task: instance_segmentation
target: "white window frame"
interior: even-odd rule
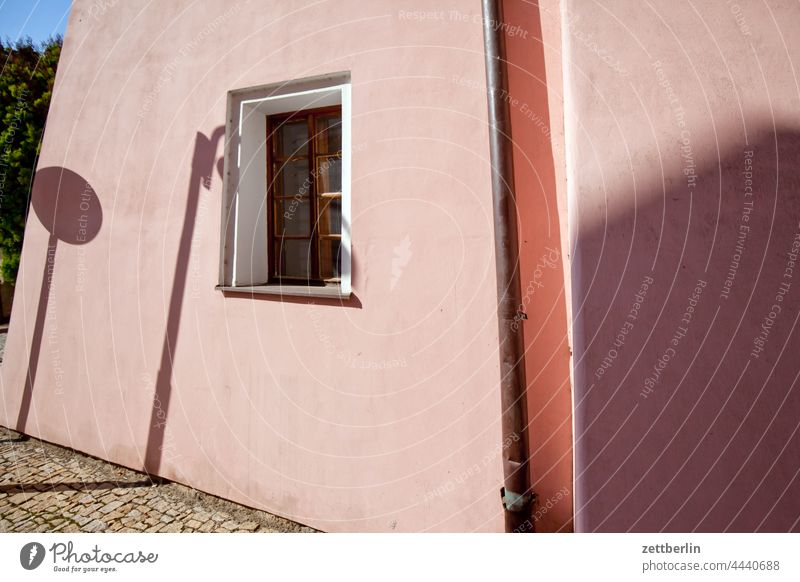
[[[351,244],[351,89],[349,72],[228,92],[228,111],[226,133],[225,170],[223,183],[221,256],[218,289],[224,292],[236,292],[328,297],[350,297],[352,273]],[[267,239],[266,138],[266,116],[340,104],[342,112],[342,201],[341,271],[339,284],[322,287],[268,283],[269,243]]]

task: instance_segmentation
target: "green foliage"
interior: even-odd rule
[[[31,39],[5,44],[0,40],[0,279],[14,284],[19,262],[27,208],[32,179],[53,87],[62,42],[59,36],[39,46],[34,45]]]

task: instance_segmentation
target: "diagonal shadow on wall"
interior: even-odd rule
[[[746,140],[728,141],[723,155],[683,152],[681,172],[624,198],[628,206],[606,221],[603,208],[582,207],[573,269],[575,316],[576,523],[579,531],[800,531],[800,396],[798,355],[800,348],[800,171],[800,133],[792,129],[766,129]]]
[[[185,214],[181,233],[167,314],[167,321],[161,356],[156,381],[148,433],[148,439],[145,452],[144,469],[149,474],[159,474],[162,458],[172,387],[173,359],[177,343],[190,258],[191,246],[199,205],[200,189],[208,186],[215,166],[217,145],[224,136],[225,130],[224,126],[219,126],[212,132],[210,137],[198,132],[196,136]]]

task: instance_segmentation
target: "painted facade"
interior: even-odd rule
[[[503,531],[503,520],[497,304],[481,2],[253,2],[104,2],[74,1],[36,177],[2,374],[0,424],[328,531]],[[536,531],[797,530],[800,513],[795,482],[799,466],[794,325],[800,301],[792,270],[798,229],[795,127],[800,95],[792,66],[800,15],[793,3],[770,0],[766,9],[724,2],[698,8],[686,2],[506,1],[504,18],[520,242],[521,315],[512,332],[523,334]],[[349,294],[302,296],[222,290],[238,283],[225,269],[248,251],[246,217],[260,222],[259,203],[230,218],[241,161],[231,92],[325,85],[326,78],[348,85],[349,163]]]

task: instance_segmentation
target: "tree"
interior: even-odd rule
[[[55,37],[37,47],[30,38],[14,43],[0,43],[0,278],[7,283],[14,283],[19,263],[30,189],[52,91],[62,43],[61,37]]]

